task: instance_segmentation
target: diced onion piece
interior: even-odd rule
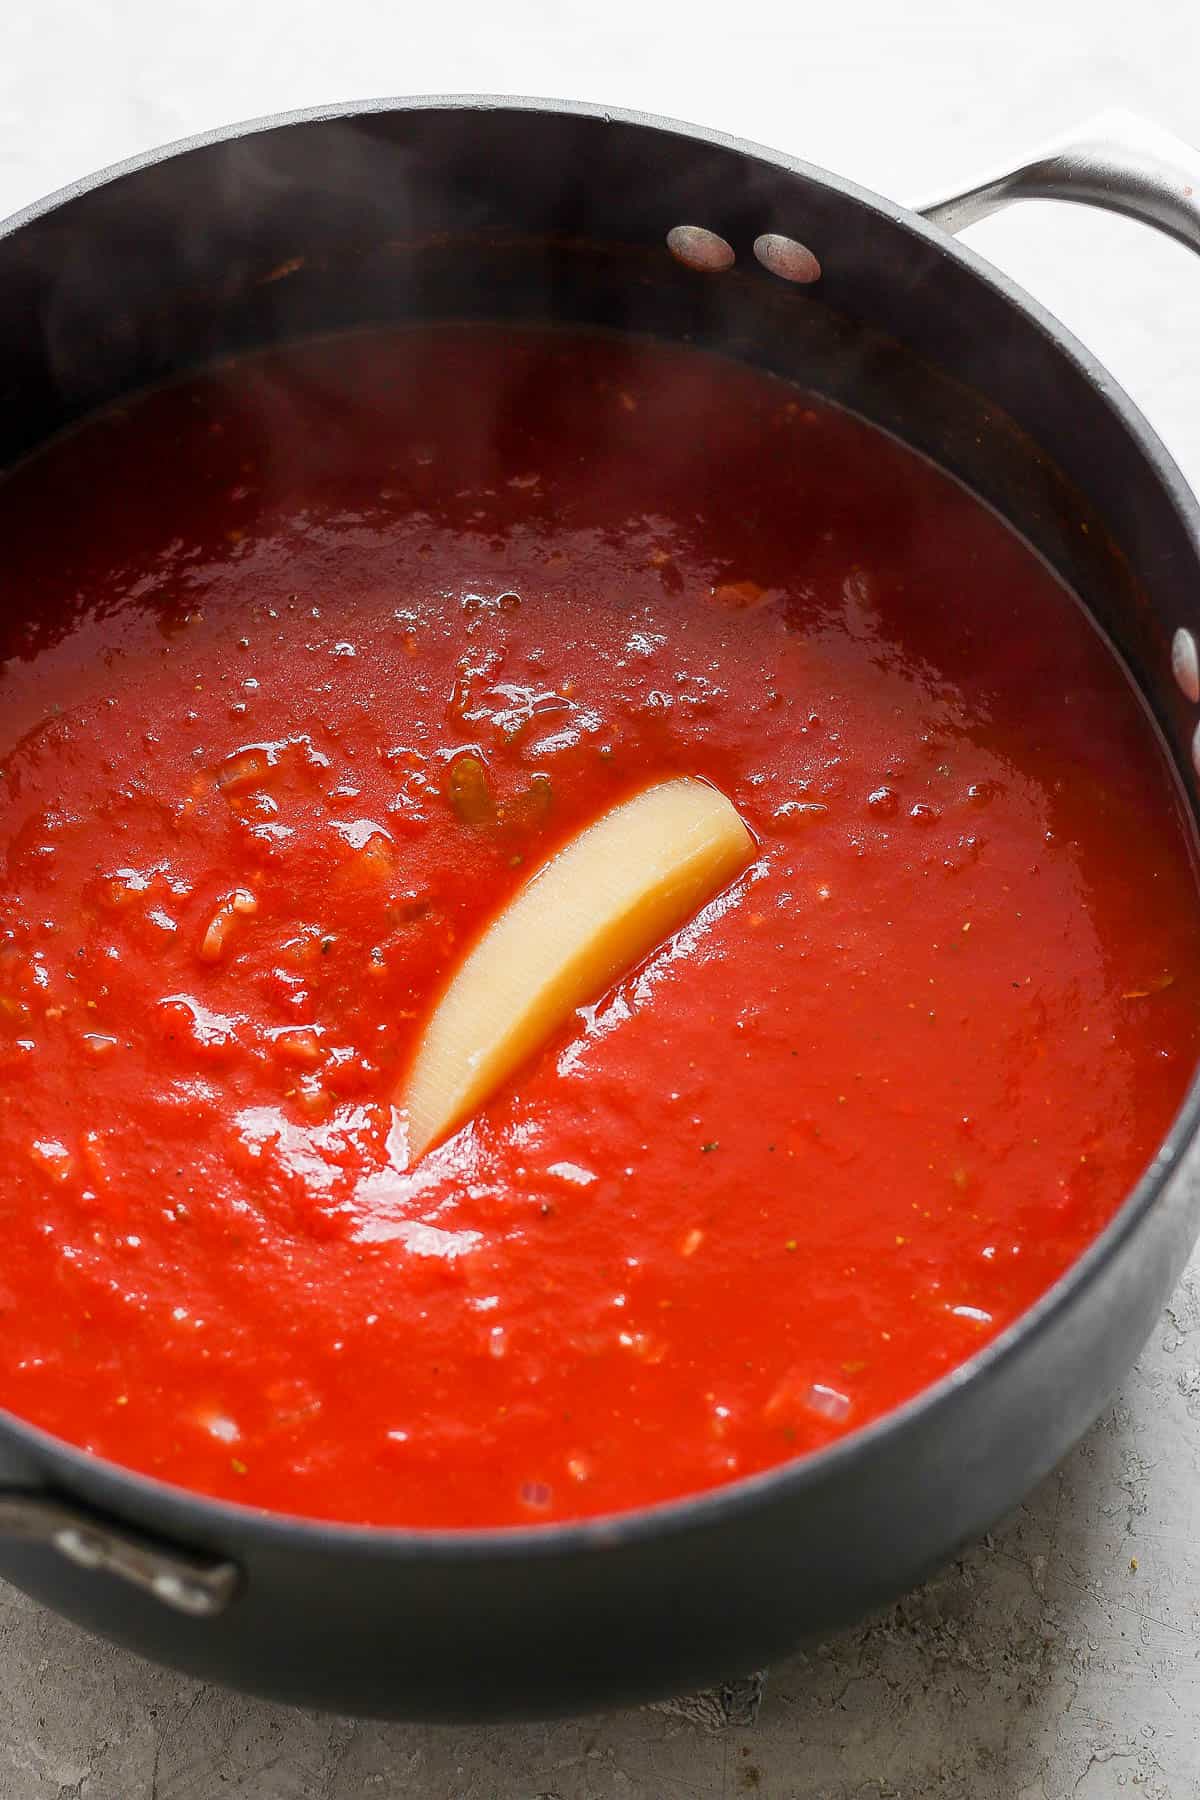
[[[414,1160],[458,1126],[580,1005],[592,998],[683,923],[751,860],[755,842],[730,801],[707,782],[685,777],[665,781],[620,804],[584,830],[537,871],[497,917],[456,972],[427,1026],[402,1096],[409,1120],[410,1152]]]

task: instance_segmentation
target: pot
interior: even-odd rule
[[[1130,121],[1109,120],[1045,156],[918,215],[795,160],[700,130],[636,115],[526,101],[434,100],[341,107],[211,134],[89,179],[14,218],[0,236],[0,466],[96,406],[206,360],[272,341],[384,320],[467,317],[584,323],[696,342],[775,370],[861,412],[951,470],[1021,530],[1080,596],[1129,669],[1162,733],[1193,820],[1197,811],[1200,509],[1152,432],[1100,365],[1033,302],[948,234],[1012,198],[1050,196],[1110,206],[1158,225],[1200,250],[1200,154]],[[1019,1501],[1093,1421],[1151,1330],[1198,1231],[1200,1087],[1195,1080],[1165,1143],[1104,1234],[1030,1312],[967,1364],[881,1421],[820,1453],[695,1498],[573,1526],[452,1532],[357,1529],[267,1514],[195,1496],[96,1459],[0,1414],[0,1572],[82,1625],[201,1678],[337,1712],[430,1719],[542,1716],[648,1699],[740,1673],[891,1600]]]

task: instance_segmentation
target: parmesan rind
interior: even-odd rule
[[[548,860],[512,898],[460,965],[429,1021],[402,1092],[412,1162],[462,1124],[570,1015],[677,929],[751,860],[755,842],[729,799],[705,781],[684,776],[664,781],[611,809]]]

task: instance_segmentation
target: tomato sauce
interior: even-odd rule
[[[15,1413],[116,1462],[205,1493],[307,1516],[428,1527],[522,1524],[608,1512],[701,1490],[813,1450],[881,1415],[968,1357],[1047,1289],[1107,1221],[1169,1127],[1196,1058],[1200,999],[1194,870],[1164,757],[1125,677],[1072,599],[1012,531],[951,480],[866,424],[764,374],[700,353],[595,337],[450,327],[352,336],[237,360],[89,421],[0,484],[3,608],[0,953],[0,1401]],[[455,1136],[410,1169],[395,1096],[433,1003],[479,932],[543,858],[615,802],[674,772],[705,776],[731,797],[759,841],[755,864],[668,943],[579,1015]]]

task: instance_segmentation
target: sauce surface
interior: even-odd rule
[[[1071,599],[1022,542],[960,487],[870,427],[762,374],[699,353],[567,335],[447,328],[354,336],[239,360],[87,423],[1,483],[0,1028],[0,1404],[100,1455],[210,1494],[309,1516],[426,1527],[532,1523],[628,1508],[709,1487],[816,1448],[878,1416],[969,1356],[1041,1294],[1105,1224],[1168,1127],[1196,1058],[1200,1008],[1195,881],[1164,760],[1126,679]],[[432,1004],[485,923],[549,853],[620,798],[672,773],[705,776],[729,795],[759,840],[752,869],[539,1053],[465,1129],[409,1170],[396,1093]]]

